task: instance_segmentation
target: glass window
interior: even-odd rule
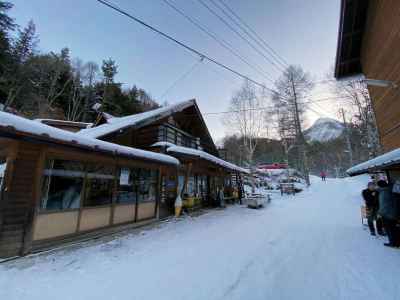
[[[201,196],[206,196],[207,192],[207,176],[199,175],[198,178],[198,194]]]
[[[87,168],[87,176],[85,188],[85,194],[84,205],[85,207],[106,205],[111,204],[112,200],[112,193],[114,189],[114,168],[109,166],[89,164]]]
[[[136,203],[137,199],[137,181],[138,183],[137,173],[128,168],[120,168],[118,180],[117,184],[117,188],[116,203]]]
[[[157,199],[158,187],[158,171],[154,170],[134,168],[131,169],[127,168],[120,168],[119,175],[117,185],[117,193],[116,202],[119,203],[151,202],[155,202]]]
[[[182,194],[184,193],[183,189],[184,185],[184,177],[183,175],[179,175],[178,178],[178,193]]]
[[[189,176],[187,184],[186,192],[187,196],[191,197],[195,197],[196,195],[196,177],[192,176]]]
[[[4,181],[6,168],[6,158],[4,157],[0,157],[0,193],[3,188]]]
[[[157,198],[157,194],[158,186],[157,188],[158,176],[158,171],[156,170],[140,169],[136,169],[137,176],[138,180],[138,201],[141,202],[155,202]]]
[[[84,168],[82,163],[63,160],[48,160],[44,171],[43,178],[41,202],[41,210],[53,210],[74,209],[79,208],[84,177]]]

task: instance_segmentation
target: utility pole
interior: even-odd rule
[[[347,150],[349,154],[349,161],[351,167],[353,164],[353,155],[350,138],[349,131],[347,125],[345,114],[345,112],[343,108],[339,110],[342,117],[344,126],[346,143],[347,147]]]
[[[309,172],[308,167],[308,160],[306,150],[306,141],[301,128],[301,124],[299,115],[299,111],[297,99],[297,95],[293,77],[293,74],[291,74],[291,81],[293,94],[294,106],[294,113],[295,111],[294,119],[295,117],[296,137],[297,143],[299,143],[299,151],[301,156],[302,164],[301,162],[302,168],[304,170],[302,170],[307,186],[311,185],[310,184]]]

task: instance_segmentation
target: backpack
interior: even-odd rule
[[[396,180],[394,184],[393,185],[392,190],[392,194],[394,205],[394,210],[395,208],[397,218],[399,218],[400,216],[400,212],[399,208],[400,204],[400,180]]]

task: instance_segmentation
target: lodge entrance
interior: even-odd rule
[[[174,214],[174,205],[176,197],[176,177],[174,176],[167,176],[163,175],[161,180],[162,180],[161,194],[160,198],[159,207],[159,217],[160,219],[164,219]]]

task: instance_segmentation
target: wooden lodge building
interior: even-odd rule
[[[392,183],[400,178],[400,88],[396,87],[400,84],[400,1],[394,0],[342,0],[337,53],[335,71],[335,78],[342,79],[354,76],[363,75],[367,84],[373,80],[377,82],[386,82],[386,84],[369,84],[368,87],[376,120],[381,143],[385,154],[351,168],[347,171],[350,176],[377,171],[385,171]]]
[[[217,205],[217,193],[222,188],[226,197],[236,198],[241,175],[247,171],[219,158],[217,150],[194,99],[174,105],[124,117],[105,117],[95,126],[81,123],[52,120],[30,120],[0,111],[0,258],[22,255],[48,248],[70,241],[88,238],[146,224],[173,214],[175,199],[180,192],[185,207]]]

